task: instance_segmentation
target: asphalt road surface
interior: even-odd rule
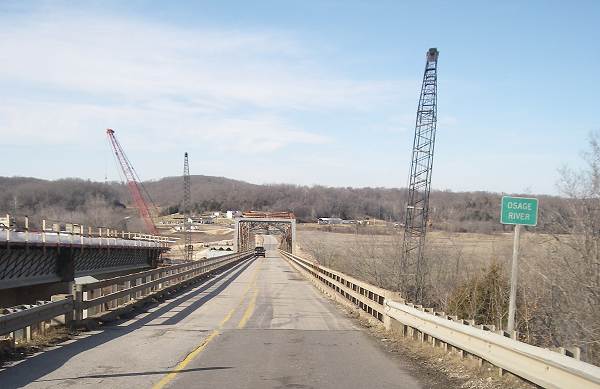
[[[0,372],[0,387],[55,388],[101,387],[116,388],[421,388],[412,372],[408,372],[366,333],[358,327],[277,254],[275,237],[265,236],[266,257],[244,262],[190,290],[160,304],[130,320],[108,326],[27,359]]]

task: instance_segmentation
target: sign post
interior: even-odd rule
[[[521,225],[517,224],[514,229],[513,251],[513,255],[511,267],[510,293],[509,304],[508,320],[507,325],[507,332],[512,333],[515,327],[516,305],[517,284],[518,280],[518,263],[519,245]]]
[[[501,223],[515,225],[513,247],[513,255],[511,269],[511,277],[509,307],[507,329],[508,333],[514,331],[515,325],[516,301],[518,273],[518,263],[519,249],[520,231],[522,225],[533,226],[537,226],[538,212],[538,200],[534,198],[530,198],[503,196],[501,206]]]

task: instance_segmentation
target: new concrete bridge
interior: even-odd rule
[[[0,230],[0,307],[24,303],[37,299],[43,299],[58,293],[70,293],[76,277],[97,276],[126,272],[155,267],[161,254],[169,250],[169,239],[164,237],[126,232],[118,233],[109,229],[99,230],[89,234],[66,232],[60,230],[52,231],[16,231],[9,229]]]

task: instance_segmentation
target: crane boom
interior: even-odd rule
[[[439,53],[436,48],[430,48],[426,55],[426,63],[417,112],[411,162],[411,168],[409,177],[408,194],[405,217],[405,225],[403,247],[403,258],[401,271],[405,274],[409,272],[408,266],[415,265],[414,272],[416,279],[414,292],[416,300],[420,302],[423,298],[424,276],[426,272],[423,255],[429,211],[429,200],[437,120],[437,65]]]
[[[123,172],[126,179],[128,188],[140,216],[149,232],[153,234],[159,234],[153,221],[148,207],[140,189],[140,181],[132,165],[123,150],[115,135],[115,131],[111,129],[107,129],[106,131],[108,138],[117,160]]]

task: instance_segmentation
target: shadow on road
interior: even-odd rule
[[[171,325],[176,324],[182,320],[194,311],[202,306],[211,299],[213,298],[226,288],[235,278],[249,266],[253,260],[248,261],[247,265],[239,270],[226,281],[221,284],[216,288],[210,292],[210,293],[194,302],[160,324],[161,325]],[[194,296],[199,293],[194,292]]]
[[[100,332],[44,352],[26,359],[15,366],[6,368],[0,372],[0,389],[21,387],[33,382],[55,370],[80,353],[121,337],[149,324],[148,323],[175,308],[181,304],[205,291],[220,281],[224,282],[200,300],[201,304],[196,304],[196,309],[219,294],[226,286],[230,284],[247,268],[253,263],[256,257],[235,265],[212,278],[204,280],[201,286],[197,287],[187,294],[171,297],[171,301],[161,306],[156,310],[124,327],[118,327],[119,331],[104,330]],[[178,322],[194,311],[187,310],[184,315],[180,315],[174,323]],[[187,293],[188,289],[180,293]],[[122,321],[113,324],[123,323]],[[107,329],[113,327],[109,325]]]
[[[69,380],[73,380],[93,378],[100,378],[123,377],[139,376],[152,375],[164,375],[168,374],[172,372],[171,370],[165,370],[161,371],[157,371],[137,372],[125,373],[103,374],[96,374],[73,377],[66,377],[58,379],[41,379],[35,381],[37,382],[49,382]],[[221,370],[230,369],[233,367],[224,367],[218,366],[216,367],[211,367],[195,368],[178,370],[177,373],[181,373],[202,371]]]

